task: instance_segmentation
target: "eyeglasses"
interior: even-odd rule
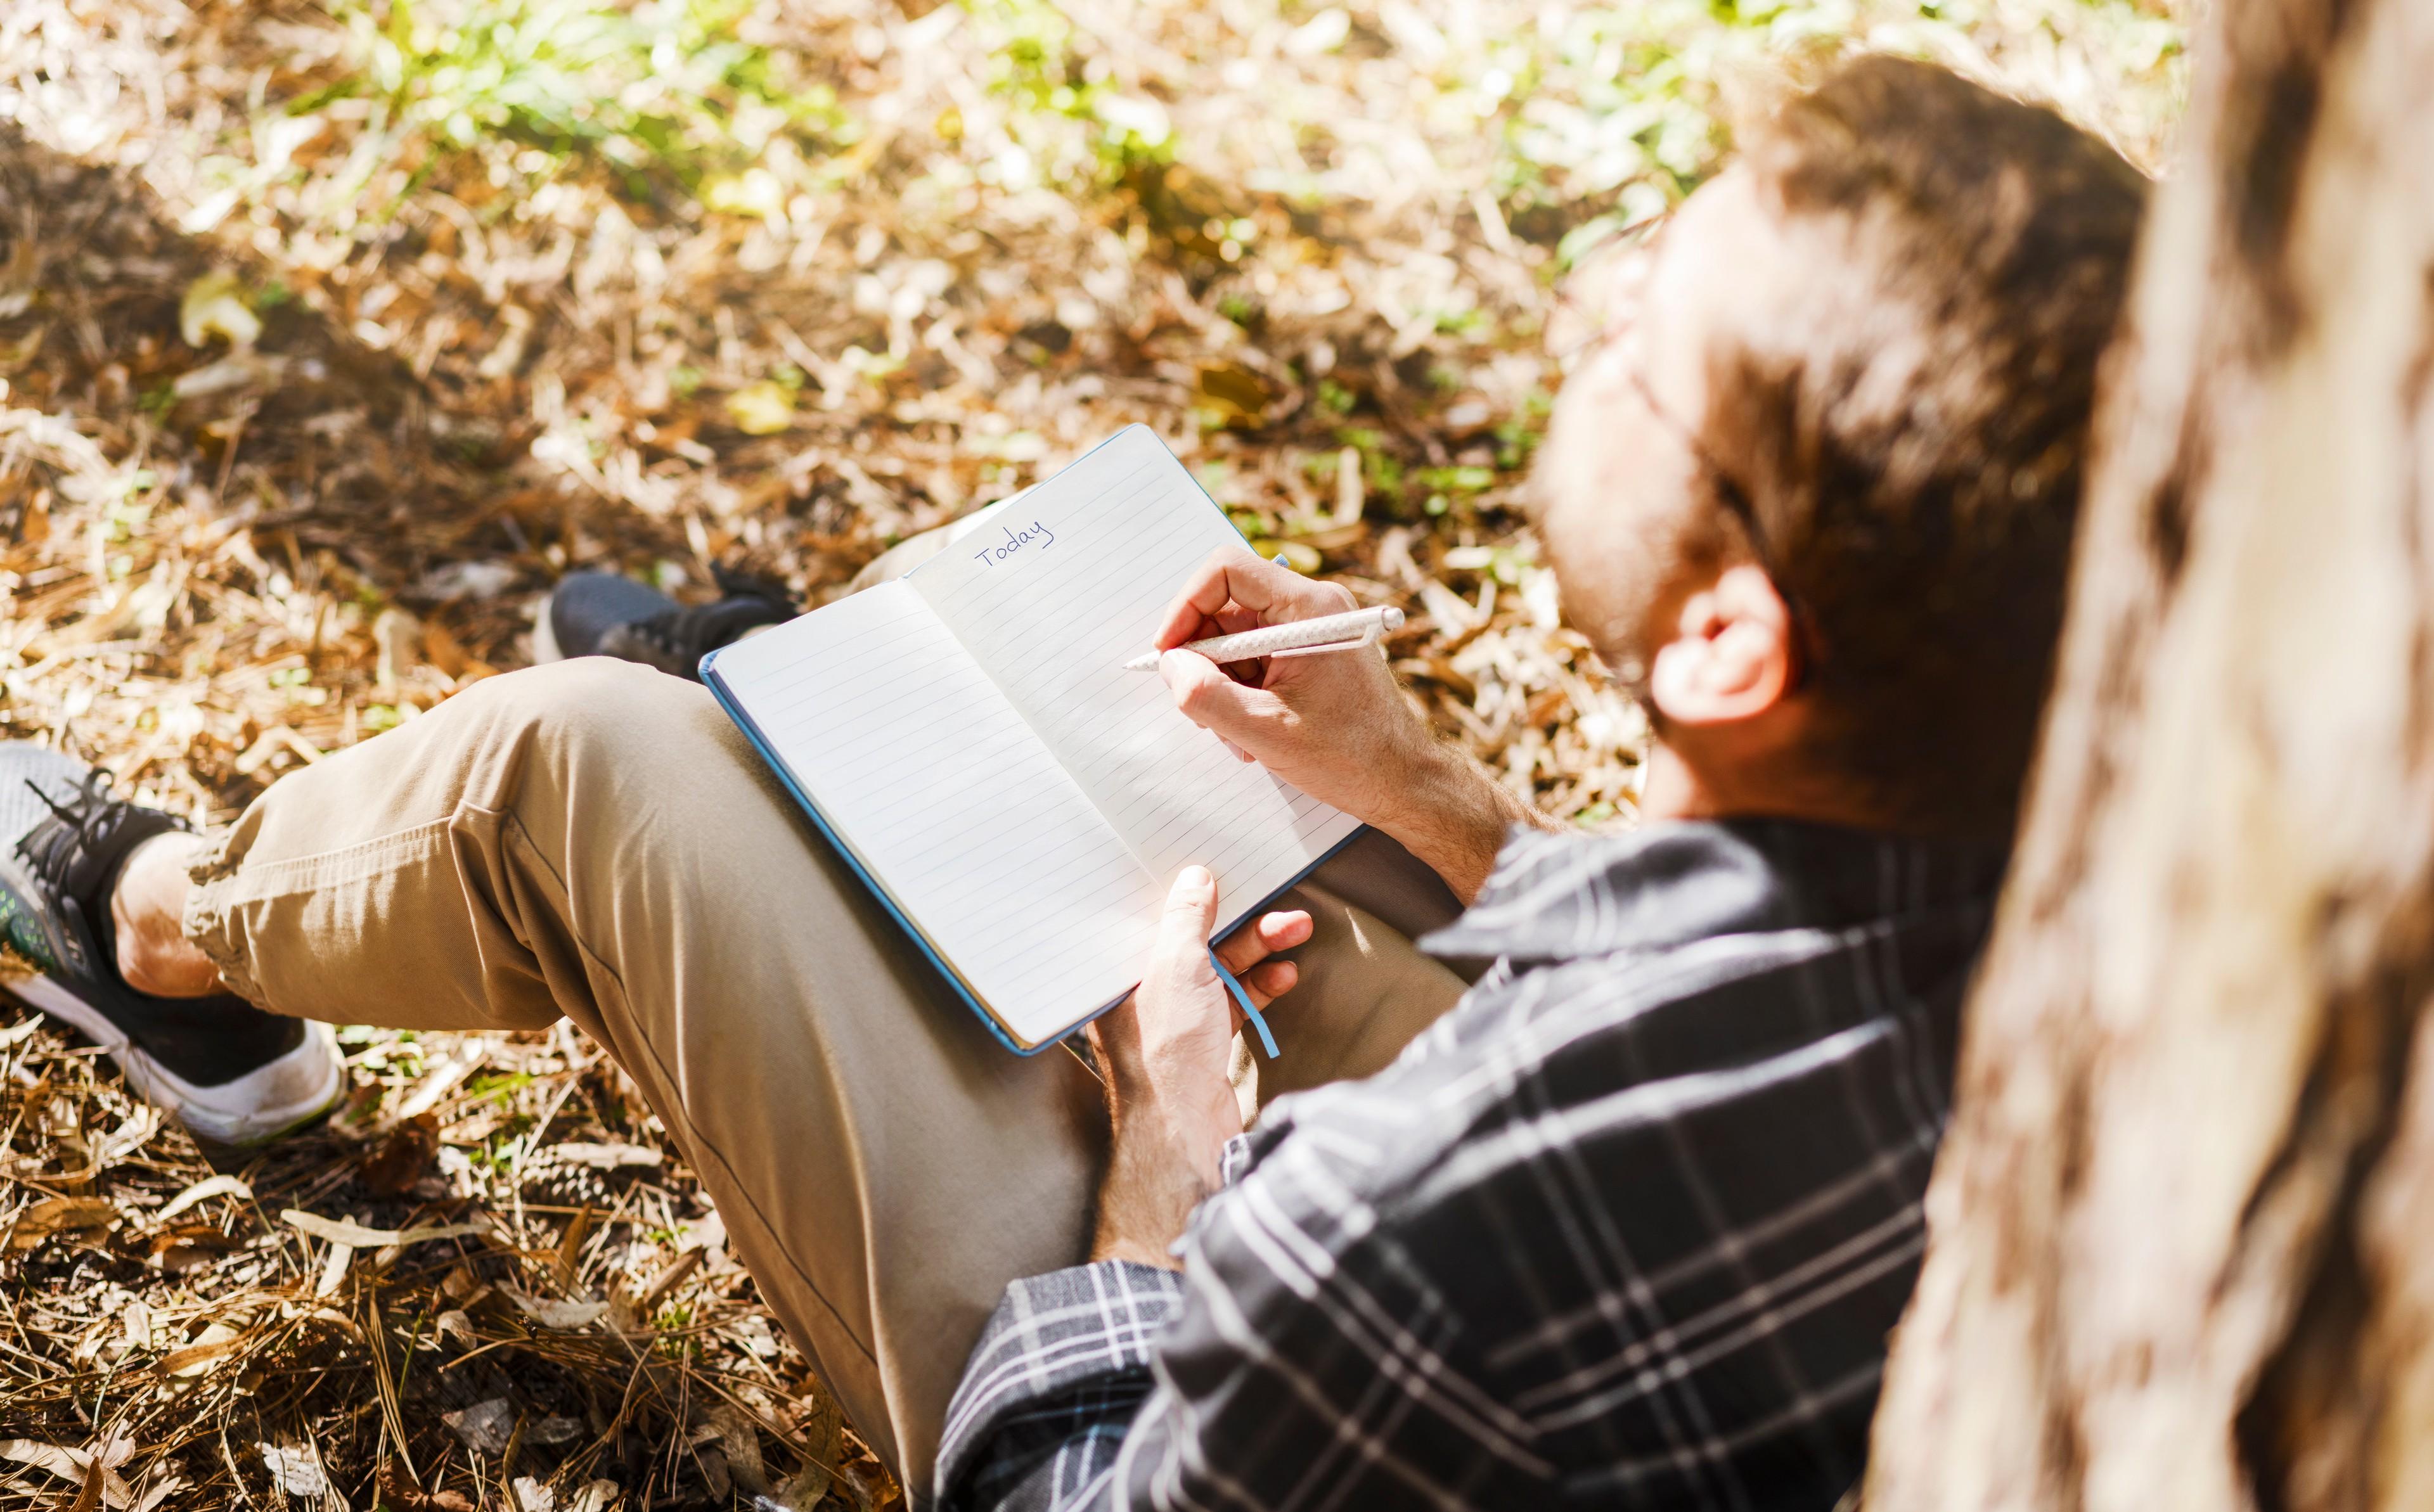
[[[1637,224],[1623,234],[1629,239],[1600,256],[1617,264],[1604,278],[1604,308],[1592,315],[1596,325],[1590,333],[1555,356],[1560,369],[1568,375],[1586,356],[1619,343],[1629,343],[1617,363],[1622,377],[1647,413],[1686,450],[1712,489],[1717,501],[1735,520],[1755,561],[1783,598],[1794,623],[1795,685],[1803,669],[1803,645],[1812,637],[1804,608],[1788,588],[1751,496],[1732,470],[1721,462],[1691,427],[1678,419],[1647,378],[1639,318],[1658,235],[1673,213],[1671,210]],[[1582,302],[1568,287],[1557,302],[1571,312],[1580,313]]]

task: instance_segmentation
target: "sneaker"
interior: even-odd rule
[[[118,976],[110,899],[122,865],[137,845],[161,834],[192,828],[175,816],[107,797],[109,773],[26,742],[0,743],[0,989],[85,1035],[120,1064],[133,1091],[177,1116],[197,1136],[226,1145],[253,1144],[309,1122],[332,1107],[343,1089],[343,1067],[330,1026],[267,1013],[233,994],[167,999],[135,992]]]
[[[584,571],[563,577],[545,603],[536,624],[533,660],[538,663],[599,654],[645,664],[673,674],[697,680],[701,657],[755,631],[794,618],[799,611],[785,587],[770,581],[718,568],[714,574],[723,596],[714,603],[687,607],[643,583],[610,572]]]

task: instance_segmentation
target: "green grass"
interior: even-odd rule
[[[290,114],[307,114],[342,96],[373,98],[396,152],[426,173],[438,161],[497,140],[540,154],[508,160],[525,177],[543,177],[574,159],[608,165],[639,195],[671,179],[690,191],[712,176],[746,174],[781,142],[813,156],[853,140],[855,127],[828,86],[802,78],[799,60],[742,38],[750,0],[653,0],[634,6],[601,0],[390,0],[384,9],[345,2],[332,8],[350,26],[350,70],[336,81],[290,104]]]

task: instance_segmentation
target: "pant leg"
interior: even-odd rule
[[[397,730],[283,779],[249,809],[198,875],[186,927],[237,990],[277,1012],[407,1028],[537,1028],[565,1012],[606,1046],[639,1084],[698,1173],[763,1294],[867,1440],[914,1487],[925,1486],[945,1406],[973,1339],[1010,1278],[1071,1264],[1084,1250],[1100,1144],[1097,1084],[1062,1050],[1025,1060],[1005,1053],[941,986],[805,823],[704,688],[637,665],[589,657],[489,679]]]
[[[636,666],[588,657],[489,679],[401,728],[282,780],[245,814],[198,870],[186,929],[239,992],[277,1012],[406,1028],[540,1028],[564,1012],[608,1047],[641,1087],[696,1170],[772,1307],[863,1433],[911,1487],[925,1487],[945,1407],[981,1326],[1009,1280],[1070,1265],[1083,1256],[1105,1134],[1097,1086],[1069,1054],[1011,1057],[941,985],[804,820],[703,688]],[[1353,896],[1423,928],[1452,909],[1450,896],[1398,847],[1363,841],[1328,864],[1307,891],[1319,936],[1298,952],[1308,983],[1276,1007],[1288,1059],[1312,1067],[1374,1066],[1457,996],[1462,986]],[[1381,1007],[1381,968],[1422,995],[1414,1007]]]
[[[1462,905],[1435,874],[1382,832],[1368,829],[1326,863],[1277,906],[1309,909],[1314,922],[1312,939],[1291,954],[1299,968],[1298,985],[1267,1011],[1281,1055],[1275,1061],[1259,1060],[1238,1042],[1233,1080],[1248,1111],[1287,1093],[1374,1074],[1388,1065],[1409,1042],[1457,1001],[1468,982],[1448,966],[1415,950],[1411,940],[1453,922]]]

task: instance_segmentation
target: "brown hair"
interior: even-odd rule
[[[2048,110],[2005,98],[1934,66],[1869,56],[1785,105],[1745,143],[1744,165],[1788,239],[1814,250],[1811,320],[1752,322],[1715,342],[1708,405],[1696,435],[1754,514],[1761,559],[1803,621],[1824,760],[1895,823],[1924,832],[2008,835],[2031,752],[2059,634],[2099,366],[2122,306],[2146,180],[2110,147]]]

